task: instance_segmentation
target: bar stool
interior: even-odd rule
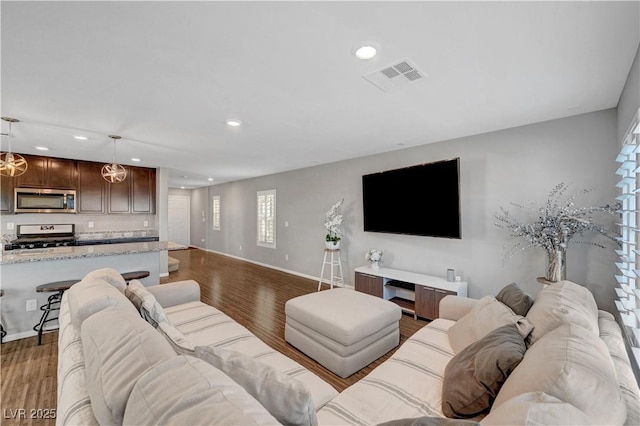
[[[318,288],[318,291],[320,291],[322,283],[324,276],[325,266],[328,265],[330,266],[330,288],[333,289],[334,284],[344,286],[342,267],[340,257],[340,249],[324,249],[324,257],[321,272]]]
[[[48,322],[53,321],[58,319],[58,317],[53,318],[49,318],[50,313],[54,311],[59,311],[63,293],[67,290],[74,284],[81,281],[80,279],[68,280],[46,283],[35,288],[37,293],[55,292],[55,294],[49,296],[47,303],[41,306],[40,309],[43,313],[39,323],[32,329],[38,333],[38,345],[41,345],[43,330],[44,332],[44,325]]]
[[[0,344],[3,343],[3,340],[7,333],[4,329],[3,325],[0,318]],[[4,294],[4,290],[2,289],[0,289],[0,296],[1,298]]]
[[[131,271],[133,272],[122,273],[121,275],[127,284],[132,280],[136,279],[140,279],[148,277],[151,273],[148,271]]]

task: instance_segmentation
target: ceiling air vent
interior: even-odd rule
[[[426,77],[426,74],[421,71],[407,58],[406,58],[398,62],[363,76],[364,78],[377,87],[386,92],[399,88],[409,83]]]

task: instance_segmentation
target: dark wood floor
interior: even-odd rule
[[[392,354],[390,353],[348,378],[342,379],[312,360],[284,341],[284,305],[290,298],[317,291],[317,282],[243,261],[197,249],[170,251],[171,256],[181,261],[179,270],[160,280],[164,283],[192,278],[200,283],[202,301],[221,310],[247,328],[270,346],[288,356],[314,372],[341,391],[363,377]],[[53,421],[45,421],[28,418],[30,409],[56,408],[57,335],[55,331],[45,335],[41,346],[37,346],[37,337],[4,343],[0,350],[0,424],[53,424]],[[401,344],[427,322],[405,315],[400,322]],[[27,419],[17,420],[10,419],[15,409],[26,409]]]

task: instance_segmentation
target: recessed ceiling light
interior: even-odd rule
[[[184,189],[185,189],[185,186],[182,186],[179,188]]]
[[[131,161],[135,162],[139,162],[142,160],[139,158],[131,158]]]
[[[42,146],[35,146],[36,151],[37,150],[44,151],[48,151],[49,149],[48,147]]]
[[[363,60],[367,60],[371,59],[376,56],[380,48],[378,44],[370,41],[366,41],[361,43],[352,49],[352,54],[357,58]]]
[[[72,137],[74,137],[74,139],[81,140],[88,140],[88,137],[77,135]]]
[[[210,181],[214,181],[214,179],[213,178],[209,178],[206,180]]]
[[[241,125],[241,123],[239,120],[231,119],[226,121],[226,124],[232,127],[237,127]]]

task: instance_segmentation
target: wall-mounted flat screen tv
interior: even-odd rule
[[[461,239],[459,175],[459,158],[447,160],[365,175],[362,177],[363,195],[364,231]]]

